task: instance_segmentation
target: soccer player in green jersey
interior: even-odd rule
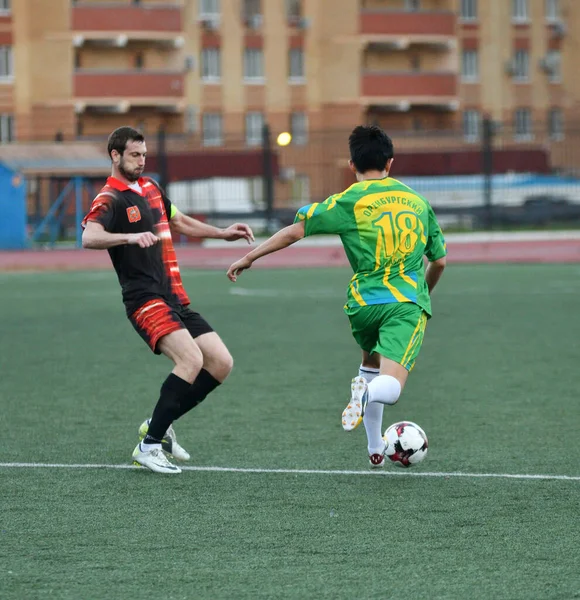
[[[314,203],[300,209],[293,224],[281,230],[230,266],[227,275],[233,281],[258,258],[285,248],[306,236],[318,234],[339,234],[354,275],[349,283],[345,308],[355,340],[362,350],[362,361],[358,376],[352,380],[351,399],[342,416],[343,429],[351,431],[363,421],[367,432],[369,460],[372,467],[383,467],[386,447],[382,435],[383,407],[397,402],[421,347],[427,321],[431,316],[430,294],[441,276],[446,264],[446,248],[442,232],[432,209],[426,199],[399,181],[388,176],[394,157],[392,140],[380,128],[359,126],[354,129],[349,138],[350,158],[349,164],[358,181],[342,193],[331,196],[322,203]]]

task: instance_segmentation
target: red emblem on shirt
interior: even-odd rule
[[[134,223],[140,221],[141,217],[140,212],[137,206],[131,206],[126,209],[127,211],[128,219],[130,223]]]

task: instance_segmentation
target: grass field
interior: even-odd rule
[[[385,425],[404,418],[418,422],[429,435],[430,449],[426,462],[408,472],[387,466],[383,474],[369,473],[364,430],[343,433],[339,419],[360,360],[342,310],[347,270],[251,270],[233,287],[222,272],[186,272],[184,279],[195,305],[224,337],[237,362],[228,383],[175,426],[182,444],[192,453],[192,467],[209,467],[166,478],[140,469],[86,468],[81,465],[128,465],[140,422],[148,416],[170,363],[151,354],[126,321],[113,272],[0,274],[0,423],[0,599],[11,599],[279,599],[580,599],[580,541],[578,511],[580,494],[578,377],[580,360],[579,326],[580,266],[450,266],[434,298],[434,313],[418,364],[398,405],[386,410]],[[15,463],[76,464],[79,468],[13,466]],[[543,478],[506,478],[505,474],[547,476]]]

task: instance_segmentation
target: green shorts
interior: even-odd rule
[[[362,350],[371,353],[377,353],[400,364],[410,371],[413,367],[423,341],[427,320],[427,314],[417,305],[413,303],[390,303],[355,307],[346,309],[354,338]]]

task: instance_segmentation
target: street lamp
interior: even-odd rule
[[[290,144],[290,143],[292,139],[292,135],[288,132],[281,132],[277,137],[277,144],[280,146],[284,147]]]

